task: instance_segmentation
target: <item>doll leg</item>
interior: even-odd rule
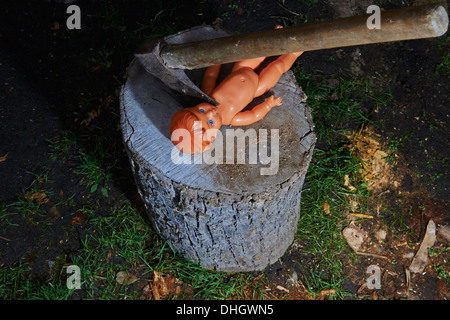
[[[216,87],[216,83],[220,70],[221,66],[220,64],[218,65],[211,66],[207,68],[203,77],[202,86],[201,84],[202,91],[208,95],[210,95],[215,88]]]
[[[259,76],[258,88],[255,94],[255,98],[263,94],[275,86],[282,74],[288,71],[292,66],[296,60],[303,52],[296,52],[282,55],[276,60],[272,62],[266,67],[262,70]]]
[[[254,70],[259,67],[259,65],[267,58],[265,57],[261,57],[257,58],[245,60],[244,60],[236,62],[232,70],[233,71],[243,67],[248,67]],[[275,29],[279,29],[284,28],[280,25],[276,25],[275,28]]]

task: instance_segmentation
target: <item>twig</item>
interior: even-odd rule
[[[293,19],[282,16],[270,16],[270,18],[277,19],[282,19],[287,20],[291,22],[293,22]]]
[[[0,236],[0,239],[2,239],[6,241],[11,241],[13,240]]]
[[[410,276],[410,272],[408,267],[404,267],[405,274],[406,286],[406,291],[409,292],[411,288]]]
[[[278,5],[284,10],[296,16],[299,16],[299,14],[288,9],[283,5],[282,4],[277,2]]]
[[[358,252],[356,252],[357,255],[370,256],[376,258],[381,258],[387,260],[389,260],[389,258],[384,256],[370,253]]]
[[[350,213],[349,214],[356,217],[363,218],[373,219],[373,217],[374,216],[365,214],[354,212]]]

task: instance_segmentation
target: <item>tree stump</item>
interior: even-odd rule
[[[146,71],[136,58],[129,66],[127,83],[121,89],[121,125],[125,144],[137,186],[154,229],[171,244],[178,253],[206,268],[227,271],[258,271],[277,261],[293,241],[300,213],[300,201],[301,191],[316,139],[309,109],[305,104],[306,97],[297,84],[291,71],[284,74],[277,85],[265,95],[256,99],[253,104],[257,104],[272,94],[283,98],[283,105],[272,109],[261,121],[246,127],[223,126],[214,143],[215,147],[201,155],[186,155],[175,150],[169,136],[169,127],[172,115],[181,108],[195,106],[201,100],[171,89],[159,79]],[[192,37],[208,34],[207,37],[222,36],[224,31],[209,27],[195,28]],[[194,70],[187,73],[194,83],[199,84],[204,70]],[[166,38],[167,42],[179,42],[182,34],[184,40],[188,31]],[[231,66],[223,66],[224,77]]]

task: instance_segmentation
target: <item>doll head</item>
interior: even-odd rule
[[[171,124],[170,125],[170,134],[172,143],[183,153],[201,153],[211,148],[211,146],[222,124],[222,118],[218,108],[217,107],[207,103],[202,103],[194,107],[182,109],[173,115]]]

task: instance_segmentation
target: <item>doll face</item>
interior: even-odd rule
[[[191,107],[191,112],[196,115],[198,119],[202,122],[202,127],[204,130],[203,136],[203,140],[212,142],[216,138],[217,132],[220,128],[222,124],[222,118],[220,113],[218,107],[212,105],[207,103],[202,103],[192,108]]]

